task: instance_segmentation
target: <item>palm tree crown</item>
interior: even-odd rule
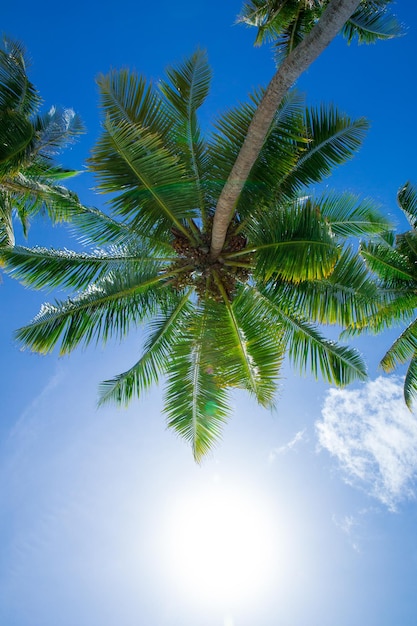
[[[277,62],[281,61],[301,42],[319,20],[330,0],[248,0],[243,6],[239,21],[257,28],[255,44],[259,45],[266,41],[273,41]],[[361,43],[370,43],[399,36],[403,30],[397,20],[388,10],[393,0],[361,0],[353,13],[343,26],[341,33],[349,43],[355,38]]]
[[[127,403],[165,375],[166,379],[165,406],[169,426],[190,442],[198,461],[219,437],[229,410],[227,394],[230,388],[244,388],[264,407],[273,406],[281,363],[286,352],[300,370],[310,368],[314,375],[322,374],[326,381],[343,385],[366,376],[364,363],[354,350],[325,339],[316,323],[359,324],[376,311],[377,290],[360,257],[346,241],[351,238],[373,235],[389,228],[370,200],[361,200],[349,194],[328,193],[315,196],[307,188],[330,174],[333,167],[349,159],[360,144],[368,125],[364,119],[351,120],[333,108],[306,109],[301,97],[291,92],[277,111],[264,145],[238,200],[221,254],[215,260],[210,254],[211,229],[217,200],[242,144],[262,93],[255,94],[250,102],[226,113],[216,124],[216,131],[205,139],[198,124],[197,111],[208,95],[211,75],[205,52],[199,50],[177,67],[167,69],[167,78],[155,87],[140,76],[125,70],[98,77],[105,127],[88,163],[97,176],[101,193],[111,193],[111,217],[93,209],[76,216],[76,222],[94,245],[95,252],[85,253],[16,247],[2,253],[15,277],[36,288],[61,286],[77,291],[68,299],[44,306],[32,323],[18,331],[18,338],[29,348],[46,354],[60,341],[62,354],[109,335],[125,336],[131,327],[144,323],[145,339],[137,362],[123,373],[101,384],[100,402]]]
[[[27,76],[24,47],[5,38],[3,49],[0,49],[0,246],[13,244],[14,240],[12,217],[15,211],[20,220],[26,236],[29,217],[40,211],[45,211],[54,222],[70,218],[79,203],[76,196],[63,187],[59,182],[77,173],[57,166],[53,161],[57,153],[84,130],[79,117],[70,109],[57,110],[54,106],[45,114],[38,113],[41,100],[37,91]]]

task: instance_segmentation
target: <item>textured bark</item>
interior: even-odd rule
[[[359,4],[359,0],[331,0],[320,19],[303,41],[293,50],[283,62],[269,84],[250,124],[247,135],[230,174],[220,195],[214,217],[210,254],[213,259],[217,258],[222,250],[224,244],[228,226],[233,216],[239,196],[262,147],[276,112],[283,98],[289,89],[300,76],[324,50],[340,31],[344,24],[351,16]]]

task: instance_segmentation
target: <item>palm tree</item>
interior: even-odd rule
[[[380,364],[386,372],[390,372],[400,364],[409,363],[404,385],[404,396],[409,409],[417,396],[417,321],[416,317],[417,299],[417,188],[408,181],[398,192],[398,203],[410,224],[411,230],[396,236],[391,231],[382,239],[362,246],[361,253],[371,271],[375,272],[380,281],[379,287],[385,298],[385,302],[375,314],[359,323],[354,324],[348,332],[352,334],[363,331],[379,332],[394,324],[410,323],[385,354]]]
[[[317,376],[320,372],[326,381],[341,385],[366,377],[365,366],[356,351],[325,339],[316,323],[357,324],[376,312],[377,290],[358,254],[347,244],[347,239],[377,234],[389,227],[371,202],[346,194],[328,193],[315,196],[307,188],[330,174],[333,167],[349,159],[360,145],[367,127],[365,119],[351,120],[334,108],[306,109],[301,98],[293,92],[286,97],[276,113],[266,139],[240,196],[221,254],[214,259],[209,253],[214,210],[263,93],[254,94],[252,102],[230,111],[217,122],[216,131],[207,139],[202,135],[196,113],[208,95],[211,72],[204,52],[198,51],[178,67],[167,69],[167,79],[155,87],[137,74],[122,71],[99,77],[105,128],[92,154],[89,167],[97,174],[100,192],[111,194],[112,217],[93,209],[76,216],[76,222],[93,244],[95,252],[85,253],[16,247],[1,253],[13,275],[34,288],[57,287],[74,290],[76,294],[55,304],[45,304],[33,322],[16,333],[25,347],[47,354],[60,342],[61,354],[111,335],[125,336],[131,327],[144,323],[145,339],[137,362],[126,371],[101,385],[100,402],[127,403],[165,375],[166,379],[165,406],[169,426],[191,443],[195,459],[200,460],[220,436],[221,428],[229,412],[228,389],[244,388],[263,406],[272,407],[284,354],[302,371],[309,369]]]
[[[309,0],[250,0],[243,6],[242,21],[258,27],[258,43],[266,37],[274,40],[278,54],[277,59],[280,63],[277,71],[271,80],[254,115],[239,153],[218,200],[215,215],[211,243],[211,255],[214,259],[221,253],[226,237],[227,229],[232,218],[242,189],[258,156],[268,132],[276,111],[286,93],[300,76],[323,51],[341,30],[349,42],[356,35],[360,42],[370,42],[399,35],[401,30],[396,20],[385,11],[391,0]]]
[[[244,3],[241,14],[238,21],[258,29],[254,45],[260,45],[265,41],[272,41],[275,51],[278,64],[297,47],[320,19],[330,0],[250,0]],[[350,42],[356,37],[359,43],[373,43],[377,41],[396,37],[401,34],[401,28],[395,17],[387,10],[393,0],[361,0],[356,7],[341,29],[341,34]]]
[[[18,43],[5,39],[3,49],[0,49],[0,246],[14,244],[14,237],[12,220],[14,211],[22,223],[24,234],[27,234],[29,217],[41,211],[46,213],[55,222],[70,218],[79,205],[75,195],[62,186],[60,182],[75,174],[75,171],[66,170],[54,164],[54,156],[84,130],[79,117],[70,109],[59,110],[53,107],[45,114],[38,113],[41,100],[37,91],[27,76],[24,48]]]

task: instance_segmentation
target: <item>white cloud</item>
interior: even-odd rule
[[[414,496],[413,485],[417,476],[417,416],[408,410],[403,400],[403,380],[396,377],[380,377],[356,390],[331,389],[327,394],[322,411],[322,419],[316,425],[320,445],[338,459],[347,482],[359,485],[394,511],[397,502]]]
[[[359,525],[357,520],[354,516],[350,515],[346,515],[339,519],[334,515],[332,520],[336,527],[340,529],[348,538],[351,546],[358,553],[360,553],[360,548],[358,543],[354,535],[356,534],[355,531],[358,525]]]
[[[295,448],[295,446],[305,438],[305,434],[306,430],[304,429],[297,432],[293,438],[290,441],[283,445],[275,448],[271,450],[268,456],[268,460],[271,464],[275,460],[277,456],[285,453]]]

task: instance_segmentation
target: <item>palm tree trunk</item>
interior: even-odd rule
[[[320,19],[303,41],[294,49],[282,63],[270,82],[250,124],[247,135],[230,174],[220,195],[215,212],[214,218],[210,253],[212,258],[216,259],[221,252],[225,241],[228,226],[233,216],[239,196],[262,147],[276,112],[284,96],[288,90],[300,76],[325,49],[339,32],[345,23],[353,13],[359,4],[359,0],[331,0]]]

